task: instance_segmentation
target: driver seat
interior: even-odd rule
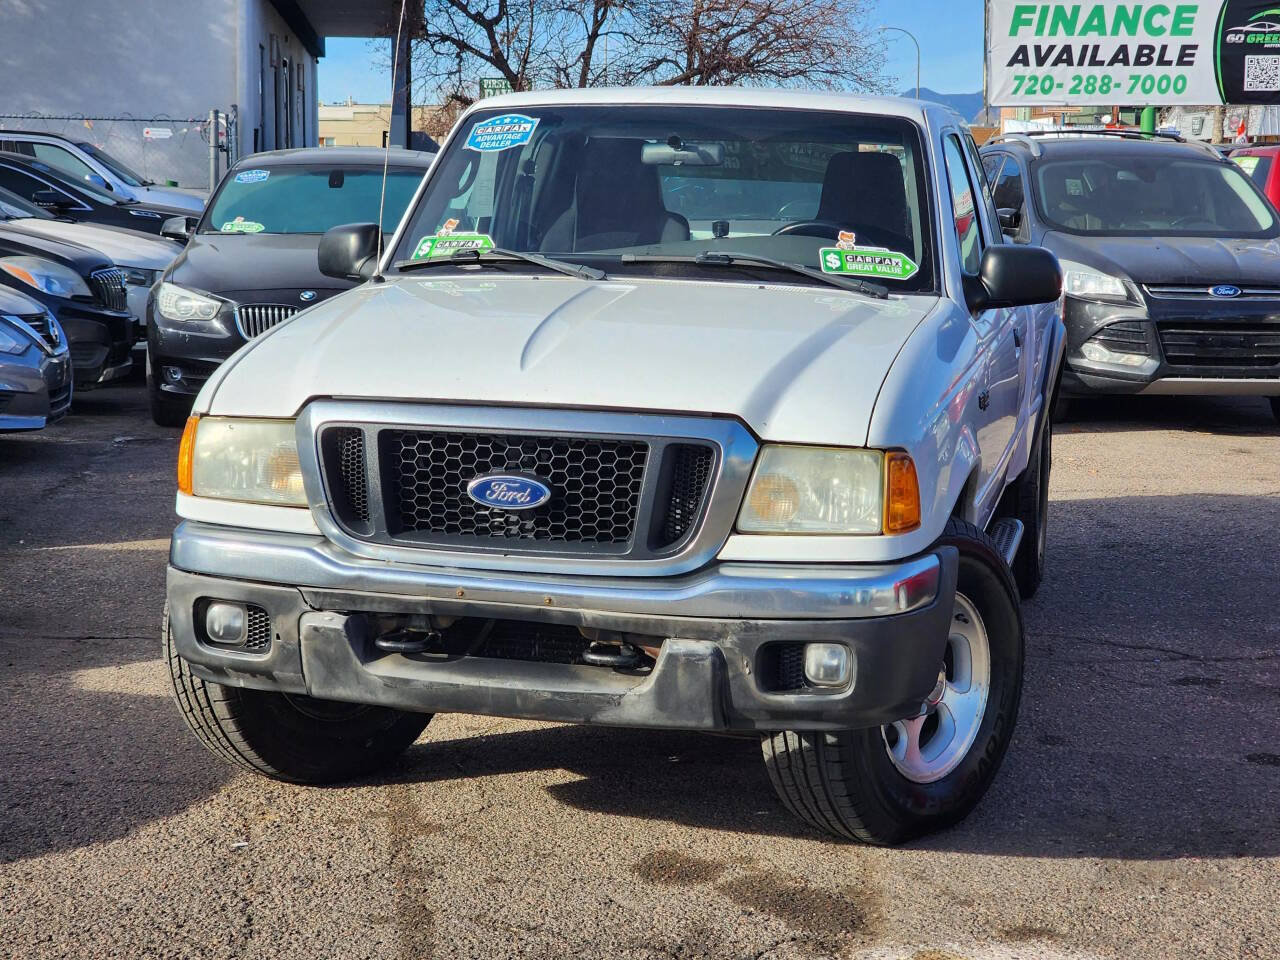
[[[911,249],[909,208],[902,164],[894,154],[882,152],[846,151],[832,155],[826,170],[816,219],[846,226],[859,234],[859,226],[869,232],[868,240],[904,251]]]

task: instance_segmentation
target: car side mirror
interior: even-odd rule
[[[64,195],[50,188],[44,188],[34,191],[31,197],[31,202],[37,206],[47,210],[60,211],[68,206],[67,199]]]
[[[324,275],[341,279],[360,281],[370,279],[376,268],[382,232],[376,223],[356,223],[336,226],[327,230],[321,239],[317,253],[319,271]]]
[[[161,236],[184,244],[188,242],[198,223],[197,218],[182,216],[166,218],[162,224],[160,234]]]
[[[1021,210],[1014,208],[1000,208],[997,212],[1002,231],[1006,233],[1011,233],[1018,230],[1021,224],[1022,219]]]
[[[1043,248],[1029,246],[995,245],[987,248],[982,259],[978,277],[964,277],[966,301],[973,312],[1054,302],[1061,296],[1063,283],[1062,270],[1055,255]]]
[[[100,175],[95,173],[88,173],[83,177],[87,182],[101,189],[114,192],[114,187],[104,178]]]

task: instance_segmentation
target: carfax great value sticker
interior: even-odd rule
[[[1280,0],[1204,0],[1200,2],[1021,2],[1017,0],[987,0],[988,22],[987,76],[992,106],[1080,105],[1121,104],[1136,106],[1280,103]]]
[[[920,267],[908,256],[883,248],[839,246],[823,248],[819,251],[822,272],[878,279],[906,280],[915,275]]]
[[[517,114],[508,114],[478,122],[469,133],[465,146],[470,149],[482,152],[494,152],[508,149],[525,144],[530,140],[540,120]]]
[[[411,257],[412,260],[433,259],[449,257],[456,253],[472,250],[482,253],[493,248],[494,244],[491,238],[485,234],[442,233],[437,235],[424,237],[420,239]]]

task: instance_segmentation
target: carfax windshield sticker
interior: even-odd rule
[[[258,222],[246,220],[241,216],[231,221],[224,222],[219,230],[223,232],[260,233],[265,229],[264,224]]]
[[[253,169],[239,172],[235,175],[234,179],[236,183],[255,183],[264,181],[268,179],[270,175],[270,171],[262,169]]]
[[[899,280],[907,280],[919,271],[918,265],[906,255],[882,248],[856,247],[848,248],[835,247],[820,249],[820,267],[826,273]]]
[[[468,136],[465,146],[470,149],[482,152],[492,152],[501,151],[525,144],[530,140],[540,120],[517,114],[509,114],[482,121],[475,125]]]
[[[490,236],[482,234],[454,234],[450,233],[423,237],[418,243],[411,257],[412,260],[434,259],[448,257],[458,253],[473,250],[481,253],[493,249],[494,244]]]

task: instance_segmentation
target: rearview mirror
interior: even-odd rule
[[[983,256],[978,277],[964,276],[964,287],[968,305],[974,312],[1054,302],[1061,296],[1063,280],[1061,269],[1056,257],[1046,249],[1039,247],[1004,245],[988,247]]]
[[[1003,231],[1007,233],[1015,231],[1019,229],[1021,222],[1021,210],[1014,208],[1001,208],[997,211],[1000,224]]]
[[[66,196],[51,188],[43,188],[34,191],[31,197],[31,202],[44,209],[59,211],[70,205]]]
[[[318,248],[318,267],[321,273],[327,276],[358,281],[365,280],[372,276],[376,268],[381,236],[379,225],[372,223],[355,223],[332,227],[323,235]]]
[[[168,217],[162,224],[160,234],[163,237],[177,241],[184,244],[189,241],[191,235],[194,231],[198,222],[197,218],[185,216]]]
[[[709,166],[723,166],[725,150],[723,143],[695,142],[685,142],[677,140],[673,143],[643,143],[641,151],[641,162],[645,165]]]

